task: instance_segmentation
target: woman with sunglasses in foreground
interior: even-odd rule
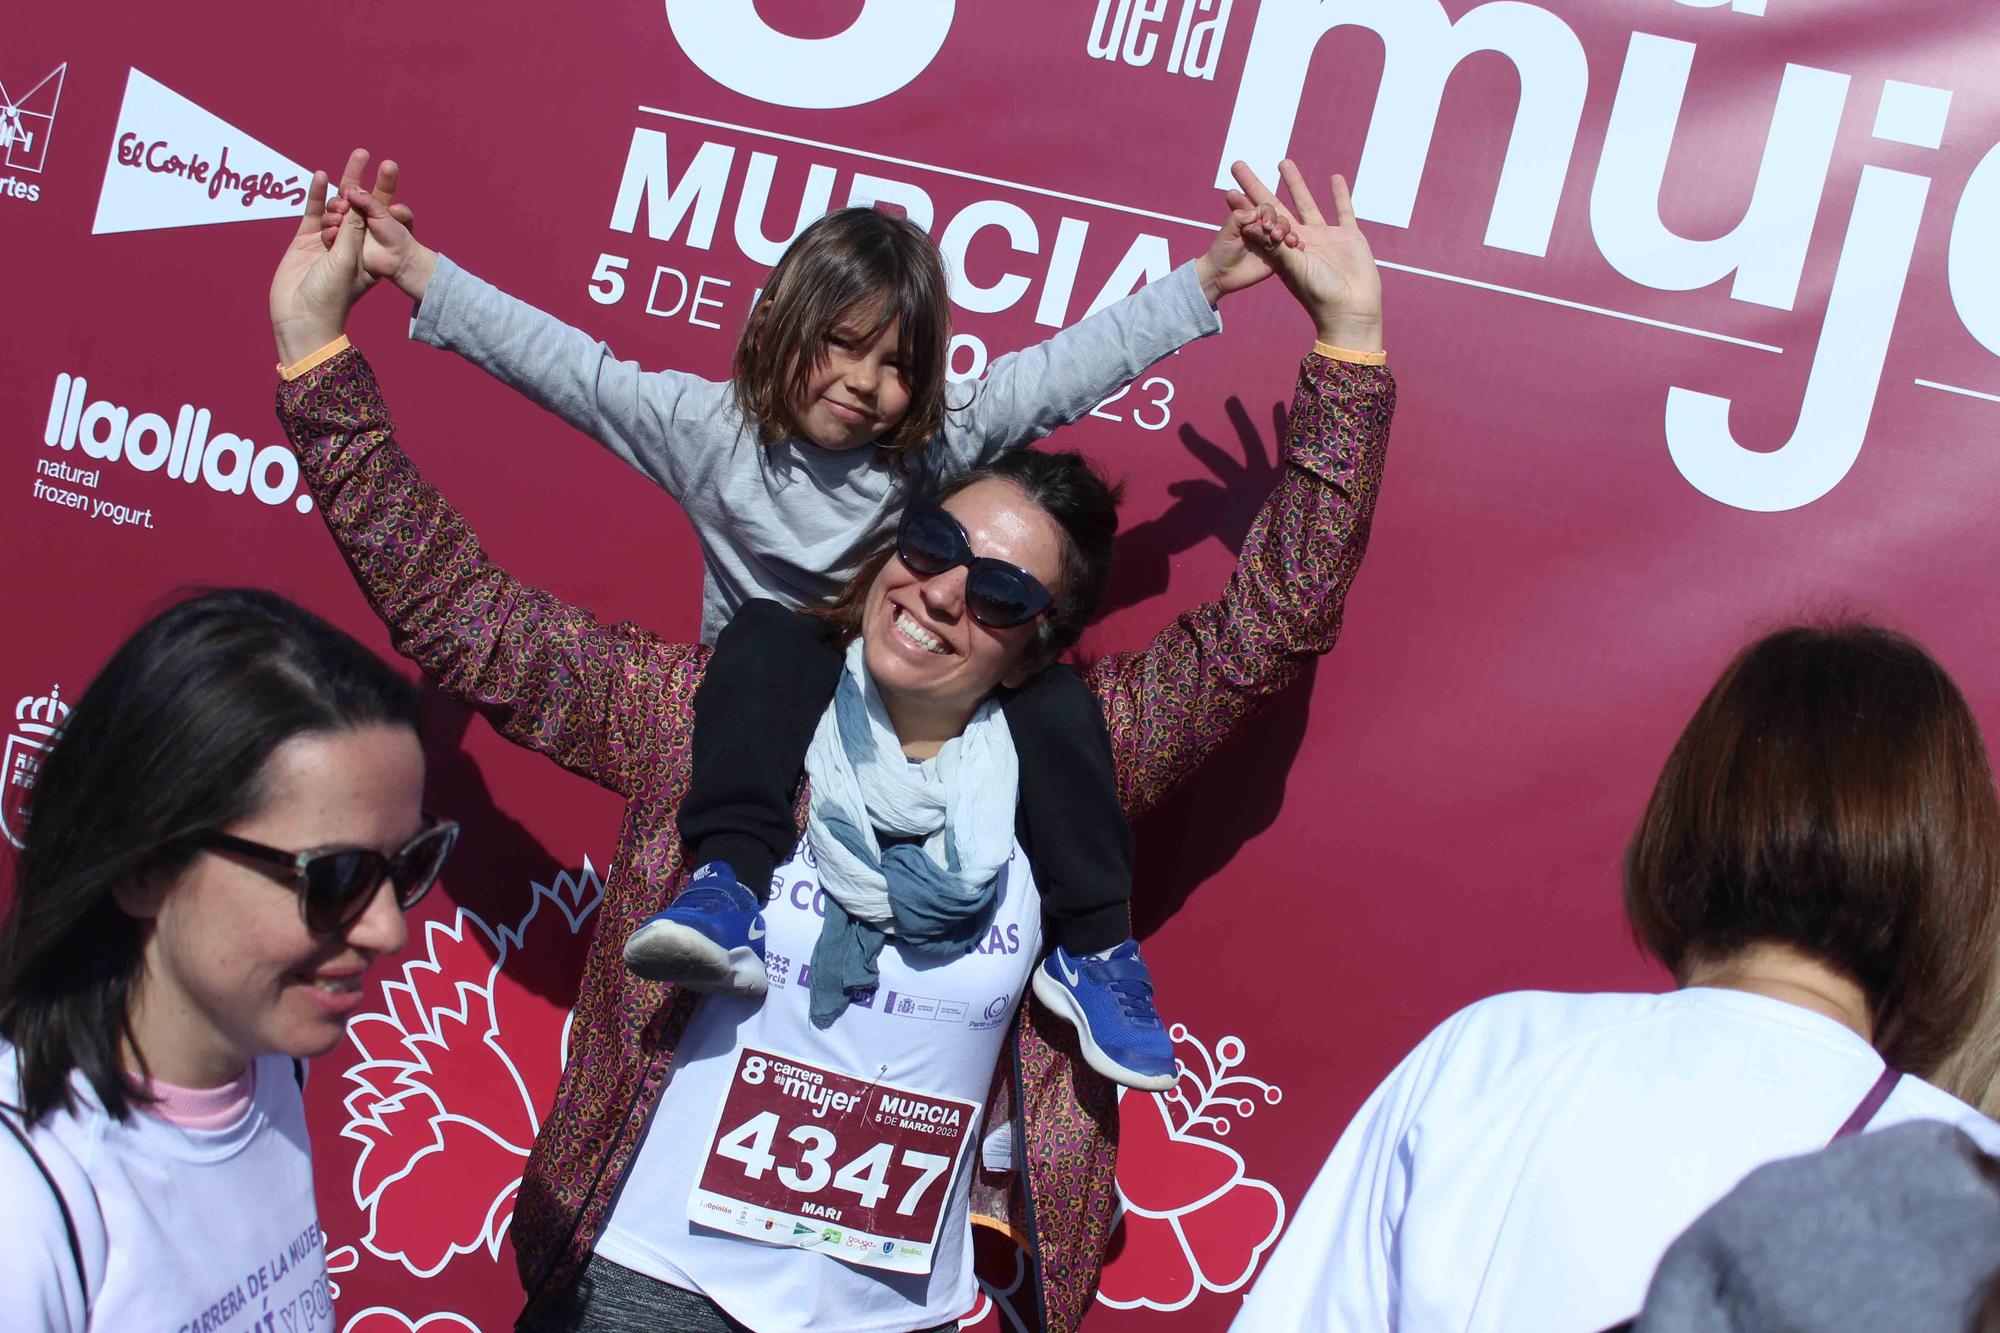
[[[271,592],[227,589],[186,600],[155,617],[120,647],[74,707],[41,766],[0,942],[0,1243],[0,1284],[9,1328],[64,1330],[220,1326],[239,1310],[300,1327],[331,1317],[300,1091],[301,1063],[338,1043],[372,960],[404,946],[403,911],[431,885],[457,831],[422,815],[423,764],[415,690],[352,638]]]
[[[975,1303],[971,1219],[991,1221],[1025,1244],[1047,1329],[1074,1330],[1091,1302],[1116,1212],[1114,1087],[1081,1059],[1074,1030],[1027,996],[1041,931],[1039,895],[1015,842],[1018,772],[995,692],[1030,678],[1081,631],[1103,590],[1115,526],[1114,495],[1077,454],[1025,454],[942,495],[953,541],[881,551],[851,582],[832,614],[846,642],[839,685],[806,757],[808,839],[781,875],[785,888],[741,946],[762,955],[770,982],[761,1002],[644,981],[625,968],[621,947],[683,870],[674,814],[689,783],[695,698],[711,659],[706,645],[668,643],[632,624],[610,626],[495,567],[468,526],[401,451],[371,367],[340,333],[363,289],[358,208],[322,248],[320,182],[272,285],[272,314],[284,375],[278,410],[332,535],[401,650],[511,737],[626,798],[623,828],[596,916],[562,1079],[528,1162],[512,1230],[528,1300],[519,1326],[530,1329],[825,1330],[889,1333],[948,1328]],[[1185,611],[1143,650],[1104,657],[1084,674],[1107,723],[1126,811],[1147,808],[1334,641],[1373,515],[1395,392],[1380,351],[1380,279],[1338,177],[1331,222],[1294,181],[1299,248],[1266,247],[1326,345],[1303,360],[1280,475],[1221,597]],[[1050,615],[999,626],[974,615],[974,579],[987,613],[1000,611],[971,555],[1010,567],[1050,595]]]

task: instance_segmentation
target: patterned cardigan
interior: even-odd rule
[[[622,827],[587,953],[565,1070],[524,1172],[512,1232],[527,1298],[524,1324],[573,1283],[590,1254],[664,1085],[695,996],[634,978],[621,963],[621,942],[681,878],[683,856],[674,821],[690,772],[692,704],[710,649],[667,641],[630,622],[611,626],[494,566],[462,517],[426,482],[400,447],[371,366],[351,349],[279,388],[278,411],[327,526],[396,645],[441,687],[480,710],[504,736],[625,797]],[[1143,650],[1106,656],[1085,672],[1108,720],[1123,807],[1135,817],[1155,802],[1337,638],[1347,592],[1365,552],[1396,394],[1388,371],[1309,356],[1301,364],[1281,477],[1250,530],[1222,596],[1184,611]],[[1115,1213],[1116,1102],[1114,1088],[1082,1063],[1072,1031],[1031,999],[1021,1004],[989,1104],[989,1124],[1015,1118],[1017,1174],[975,1173],[975,1208],[1026,1241],[1047,1330],[1074,1331],[1093,1300]]]

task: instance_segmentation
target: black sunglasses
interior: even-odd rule
[[[416,904],[433,885],[460,832],[457,822],[426,817],[427,825],[391,857],[369,847],[300,852],[284,851],[213,829],[201,830],[188,839],[195,846],[237,856],[281,873],[272,877],[290,881],[298,893],[302,916],[309,931],[322,935],[339,934],[361,917],[385,878],[394,883],[399,906],[406,910]]]
[[[965,529],[948,511],[933,505],[914,505],[905,512],[898,531],[897,552],[901,562],[913,572],[928,578],[961,566],[967,566],[966,607],[974,619],[989,628],[1000,629],[1021,625],[1044,613],[1052,604],[1052,594],[1037,578],[1017,566],[994,558],[974,556]]]

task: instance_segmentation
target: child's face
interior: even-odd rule
[[[828,449],[844,450],[872,444],[902,420],[911,398],[902,376],[899,348],[900,322],[892,320],[870,338],[867,331],[875,320],[865,312],[852,312],[839,318],[823,345],[821,360],[810,370],[803,393],[794,396],[788,407],[801,437]]]

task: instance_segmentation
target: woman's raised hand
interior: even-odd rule
[[[422,301],[437,260],[436,252],[421,244],[413,235],[414,215],[410,207],[395,200],[400,181],[400,167],[392,160],[384,160],[377,172],[374,185],[365,197],[380,206],[372,209],[362,204],[366,225],[361,262],[369,285],[387,278],[414,300]],[[352,206],[348,199],[361,191],[368,160],[367,151],[358,149],[351,154],[341,180],[341,191],[328,201],[320,238],[331,249]]]
[[[1366,239],[1357,226],[1347,182],[1339,174],[1331,177],[1330,190],[1335,216],[1331,223],[1324,217],[1296,165],[1288,159],[1280,163],[1280,177],[1297,211],[1288,210],[1243,161],[1233,163],[1232,174],[1250,203],[1271,206],[1290,226],[1295,245],[1263,228],[1246,227],[1244,237],[1263,256],[1312,317],[1320,341],[1355,351],[1377,351],[1382,349],[1382,290],[1380,273]]]
[[[281,259],[270,288],[270,312],[281,363],[288,364],[301,360],[341,335],[349,312],[367,286],[360,262],[363,229],[361,212],[355,211],[341,226],[331,249],[322,243],[321,232],[325,214],[326,172],[315,172],[300,224]]]

